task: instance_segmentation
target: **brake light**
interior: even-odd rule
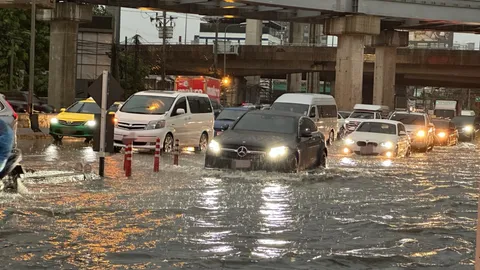
[[[18,120],[18,115],[15,111],[14,109],[8,101],[6,101],[6,102],[9,107],[13,112],[13,113],[12,117],[13,116],[15,120]]]

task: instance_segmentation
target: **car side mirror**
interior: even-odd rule
[[[66,111],[66,109],[65,108],[61,108],[60,111],[62,113]]]
[[[176,115],[181,115],[186,113],[185,110],[186,109],[180,108],[176,110]]]
[[[399,134],[401,136],[407,136],[407,133],[404,131],[400,131]]]
[[[215,119],[217,118],[220,113],[220,111],[214,111],[214,115]]]
[[[300,137],[312,137],[312,131],[309,129],[306,129],[302,130],[300,135],[302,136]]]
[[[221,130],[223,131],[228,130],[229,126],[229,124],[225,124],[221,126]]]

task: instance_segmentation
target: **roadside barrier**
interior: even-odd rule
[[[125,149],[125,163],[124,165],[125,169],[125,173],[126,177],[130,177],[132,172],[131,167],[132,169],[132,145],[131,143],[127,145]]]
[[[179,140],[177,139],[176,138],[175,143],[174,155],[174,159],[173,161],[174,165],[178,165],[179,161]]]
[[[160,158],[160,138],[158,137],[157,136],[155,148],[154,161],[154,167],[153,171],[155,172],[159,172]]]

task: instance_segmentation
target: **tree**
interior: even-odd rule
[[[10,58],[13,53],[15,59],[14,64],[14,72],[13,89],[28,89],[29,54],[30,42],[30,10],[14,9],[0,9],[0,27],[3,31],[0,34],[0,91],[9,91]],[[35,93],[42,96],[47,96],[48,82],[49,48],[49,24],[42,22],[36,22],[36,45],[35,68]]]
[[[102,16],[112,15],[107,11],[107,10],[105,6],[103,5],[95,5],[93,9],[93,15]]]

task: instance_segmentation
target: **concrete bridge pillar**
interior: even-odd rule
[[[304,29],[306,25],[307,24],[301,23],[295,23],[291,22],[289,26],[289,43],[297,46],[303,44],[304,42]],[[295,73],[287,75],[287,92],[301,92],[302,74],[303,73]]]
[[[58,2],[53,10],[39,10],[37,14],[37,20],[46,21],[50,21],[50,40],[49,63],[48,103],[59,109],[71,105],[75,99],[75,90],[77,57],[77,47],[78,27],[80,22],[88,22],[92,20],[93,11],[91,5],[80,5],[68,2]]]
[[[307,83],[307,92],[312,93],[319,93],[320,91],[320,73],[318,72],[308,72],[306,77]],[[309,35],[309,42],[310,46],[317,46],[321,44],[321,39],[322,25],[314,24],[310,24]]]
[[[380,105],[384,105],[389,106],[392,110],[395,106],[394,102],[395,96],[395,87],[396,65],[396,61],[397,47],[403,47],[408,46],[408,32],[403,32],[391,30],[385,30],[380,33],[380,35],[372,37],[371,42],[371,46],[376,47],[375,52],[374,85],[373,92],[373,104]]]
[[[263,23],[261,20],[247,19],[245,44],[248,45],[262,45]],[[251,86],[256,86],[260,84],[260,76],[248,76],[247,78],[246,76],[247,84]]]
[[[338,40],[336,60],[336,75],[335,92],[336,100],[339,110],[351,110],[355,104],[362,102],[362,87],[364,59],[364,48],[367,35],[378,35],[380,32],[380,17],[360,15],[341,17],[327,20],[324,26],[324,33],[327,35],[334,35],[338,36]]]

